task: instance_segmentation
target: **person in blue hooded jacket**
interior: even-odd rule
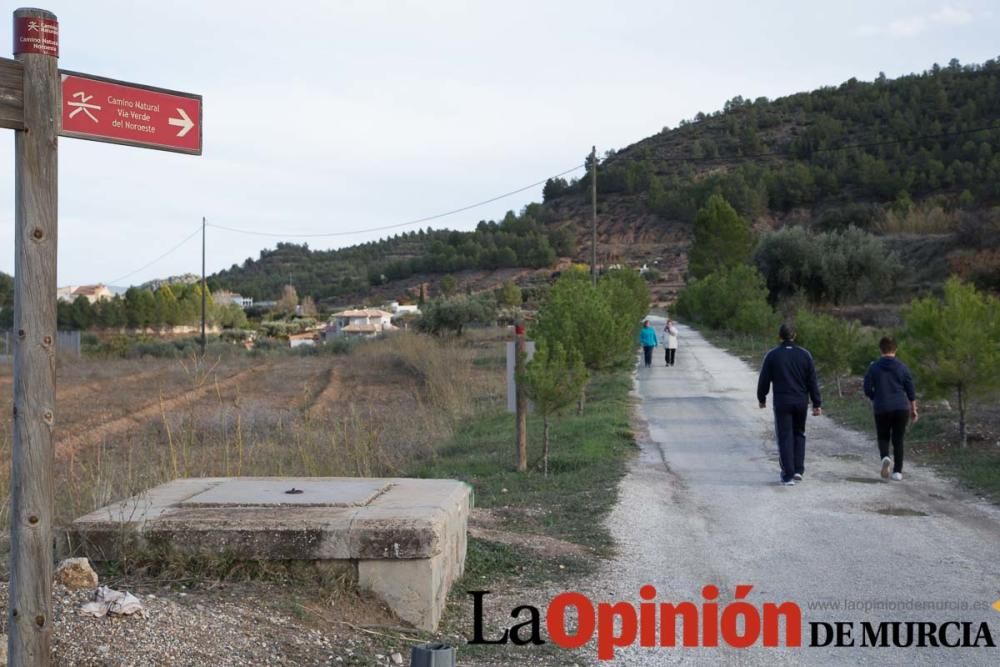
[[[915,423],[919,418],[914,385],[910,370],[896,358],[897,344],[893,337],[885,336],[879,342],[881,357],[870,365],[864,379],[864,393],[872,401],[879,451],[882,458],[880,475],[884,479],[888,478],[892,467],[891,480],[902,481],[905,430],[911,419]],[[893,459],[888,458],[890,440],[893,448]]]
[[[640,333],[640,343],[643,348],[644,356],[644,363],[646,368],[652,367],[652,355],[653,349],[657,346],[658,342],[655,330],[650,325],[649,320],[643,321],[643,327]]]

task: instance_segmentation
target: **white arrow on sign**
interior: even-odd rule
[[[177,108],[177,112],[180,114],[181,118],[174,118],[172,117],[168,118],[168,124],[180,127],[180,131],[175,135],[178,137],[183,137],[194,127],[194,123],[182,108]]]

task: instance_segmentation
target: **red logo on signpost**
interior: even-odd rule
[[[32,17],[15,17],[13,54],[32,53],[58,57],[59,37],[58,21],[51,19]]]
[[[63,102],[61,135],[72,137],[201,155],[202,149],[202,101],[200,96],[152,88],[129,83],[104,80],[76,74],[61,73]]]

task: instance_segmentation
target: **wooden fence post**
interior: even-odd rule
[[[527,442],[527,423],[528,401],[521,377],[525,369],[526,349],[524,324],[518,323],[515,327],[515,344],[516,430],[517,437],[516,460],[517,470],[521,472],[527,471],[528,465]]]

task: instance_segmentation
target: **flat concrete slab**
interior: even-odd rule
[[[234,478],[216,485],[181,502],[184,507],[205,506],[269,506],[284,505],[341,507],[352,506],[361,507],[369,504],[379,495],[388,490],[392,485],[384,480],[358,479],[346,479],[333,482],[321,480],[255,479]]]
[[[436,629],[450,585],[464,572],[467,523],[472,501],[471,487],[455,480],[395,478],[201,478],[176,480],[76,519],[66,532],[67,551],[73,555],[86,555],[96,561],[120,560],[132,551],[178,551],[252,561],[340,561],[356,569],[359,584],[378,593],[403,620],[423,629]]]

